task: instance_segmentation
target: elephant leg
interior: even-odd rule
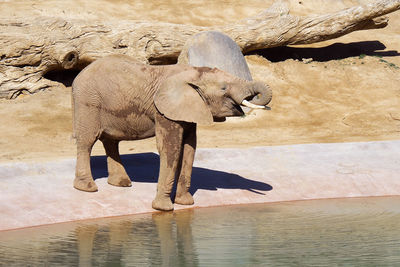
[[[77,241],[78,252],[79,258],[79,266],[91,266],[91,262],[93,253],[94,241],[97,233],[99,229],[99,225],[91,224],[83,226],[78,226],[75,230],[75,237]]]
[[[169,120],[158,113],[156,115],[156,136],[157,146],[160,157],[160,170],[158,180],[156,196],[152,203],[152,208],[159,210],[168,211],[173,210],[173,205],[170,196],[175,180],[177,169],[181,156],[182,149],[183,129],[182,125],[180,123]]]
[[[175,237],[174,226],[174,213],[152,213],[152,220],[155,225],[157,230],[160,247],[160,255],[162,262],[162,266],[175,266],[175,260],[170,255],[178,255],[178,247],[176,243]]]
[[[76,189],[88,192],[97,192],[98,188],[94,181],[91,173],[90,160],[90,155],[95,139],[93,141],[91,140],[85,141],[77,140],[77,155],[76,170],[74,182],[73,184]]]
[[[100,134],[99,133],[98,117],[99,113],[97,109],[89,107],[83,105],[75,104],[74,120],[74,124],[77,146],[77,157],[75,178],[73,184],[76,189],[89,192],[94,192],[98,190],[98,188],[93,179],[91,171],[90,160],[90,155],[94,144],[97,140]]]
[[[132,185],[131,181],[122,164],[118,148],[119,141],[113,140],[106,138],[101,139],[101,140],[105,149],[107,157],[108,177],[108,183],[115,186],[125,187],[129,187]]]
[[[193,198],[189,191],[191,183],[192,168],[194,159],[197,141],[196,132],[196,124],[190,123],[186,128],[184,132],[183,141],[183,154],[182,158],[181,163],[180,173],[178,177],[177,186],[176,196],[174,202],[178,204],[185,205],[191,205],[195,202]]]

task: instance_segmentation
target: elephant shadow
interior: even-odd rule
[[[273,189],[271,185],[261,182],[248,179],[236,174],[220,171],[197,167],[193,167],[192,176],[192,180],[190,189],[190,193],[194,195],[198,189],[208,190],[227,189],[239,189],[251,191],[256,194],[260,194],[264,195],[263,191],[265,192]],[[127,172],[133,183],[157,183],[159,171],[159,156],[155,153],[140,153],[136,154],[121,155],[122,162]],[[94,179],[104,178],[108,176],[107,167],[107,161],[106,156],[92,156],[91,159],[92,174]]]

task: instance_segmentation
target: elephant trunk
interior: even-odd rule
[[[252,85],[254,92],[254,97],[250,99],[245,99],[248,100],[249,100],[249,102],[255,105],[259,105],[264,106],[268,104],[271,101],[272,97],[272,91],[270,87],[266,84],[262,82],[258,81],[252,82],[253,86]]]
[[[268,85],[262,82],[256,81],[253,81],[249,82],[245,82],[247,83],[245,87],[246,89],[241,92],[243,93],[236,97],[235,101],[240,104],[247,107],[252,108],[265,109],[267,104],[271,101],[272,97],[272,91]]]

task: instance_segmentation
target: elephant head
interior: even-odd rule
[[[212,69],[207,67],[200,67],[188,70],[172,76],[162,83],[159,89],[154,96],[154,102],[159,112],[171,120],[191,122],[201,124],[209,124],[215,121],[222,121],[227,117],[245,115],[240,105],[247,106],[251,108],[264,108],[271,100],[272,96],[272,92],[268,85],[261,82],[249,81],[238,78],[216,68]]]

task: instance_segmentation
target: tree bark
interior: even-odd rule
[[[143,62],[154,64],[163,64],[175,62],[187,39],[198,32],[210,30],[222,31],[236,41],[244,53],[256,50],[286,45],[299,44],[308,44],[335,38],[359,30],[383,28],[388,24],[388,18],[382,16],[400,9],[400,0],[378,0],[366,5],[362,5],[323,15],[316,15],[303,17],[290,15],[288,7],[281,2],[277,2],[268,9],[254,17],[242,20],[235,24],[215,27],[204,27],[157,22],[127,21],[89,21],[78,19],[67,19],[59,17],[7,18],[0,19],[0,98],[14,98],[21,94],[32,93],[56,86],[61,84],[44,78],[45,73],[56,70],[81,69],[96,59],[111,54],[117,53],[130,55]]]

